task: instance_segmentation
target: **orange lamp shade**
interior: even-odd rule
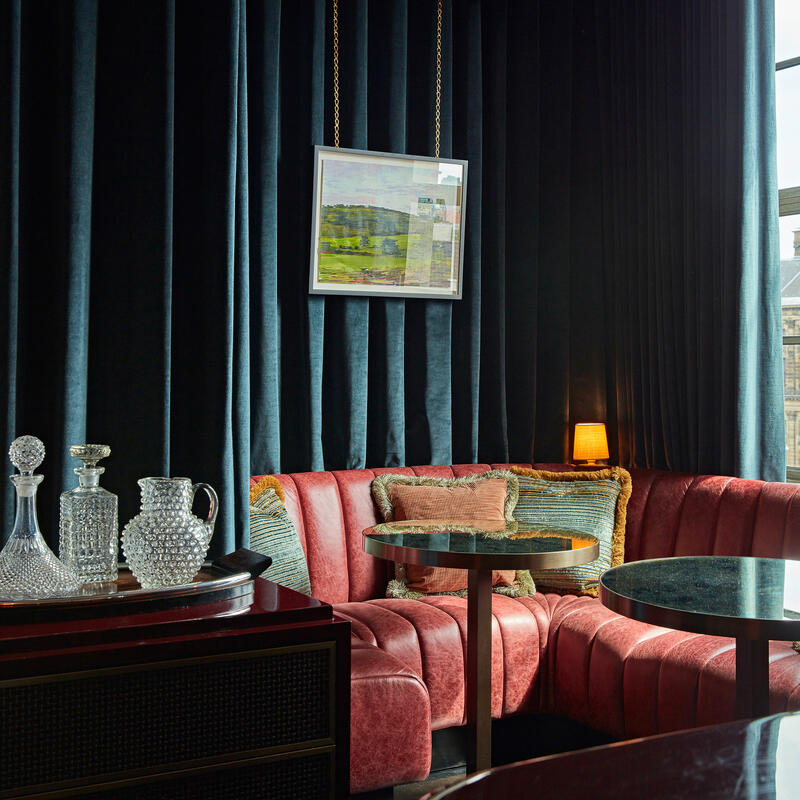
[[[596,463],[598,459],[609,459],[609,453],[605,425],[604,423],[576,423],[575,428],[573,455],[573,461],[584,461],[590,463]]]

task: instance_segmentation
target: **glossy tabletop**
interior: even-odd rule
[[[614,611],[645,622],[692,632],[755,639],[791,640],[800,638],[800,561],[746,557],[705,556],[656,559],[626,563],[609,570],[600,577],[601,601]]]
[[[521,762],[481,773],[427,796],[422,800],[482,800],[486,798],[592,798],[596,800],[779,800],[792,800],[800,795],[800,714],[782,714],[751,722],[737,722],[651,737]]]
[[[0,680],[17,676],[16,669],[25,670],[24,656],[28,653],[76,648],[96,648],[161,638],[170,639],[195,635],[217,636],[235,630],[243,631],[271,626],[330,624],[334,620],[332,607],[326,603],[261,578],[253,580],[253,593],[247,596],[220,600],[210,603],[129,615],[103,616],[26,624],[6,624],[0,617]]]
[[[537,526],[529,523],[516,522],[505,525],[489,522],[477,523],[467,526],[435,520],[411,520],[377,525],[364,531],[364,550],[378,557],[420,565],[483,570],[514,569],[549,569],[567,567],[592,561],[599,555],[599,546],[596,537],[568,529]]]

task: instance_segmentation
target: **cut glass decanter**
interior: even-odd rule
[[[79,480],[79,486],[62,494],[60,500],[60,537],[59,554],[62,562],[75,572],[82,583],[102,583],[116,580],[118,572],[118,497],[99,485],[100,476],[106,469],[97,466],[98,461],[111,454],[109,445],[85,444],[70,447],[70,455],[83,461],[83,466],[73,469]]]
[[[78,577],[57,558],[47,545],[39,529],[36,510],[36,491],[44,476],[32,473],[41,463],[45,454],[44,444],[37,438],[32,436],[22,436],[13,441],[9,453],[10,459],[21,475],[11,475],[17,494],[16,519],[10,538],[0,553],[0,600],[34,599],[78,594],[80,587]]]

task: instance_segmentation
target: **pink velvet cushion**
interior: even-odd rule
[[[487,520],[505,522],[504,509],[507,492],[507,481],[500,478],[474,482],[459,486],[435,486],[394,483],[388,486],[388,494],[393,507],[395,520],[439,519],[468,524],[480,520]]]

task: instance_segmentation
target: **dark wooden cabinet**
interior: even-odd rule
[[[331,606],[257,578],[252,603],[242,608],[227,601],[171,611],[66,623],[0,626],[0,797],[183,798],[345,798],[348,793],[349,755],[349,623],[334,619]]]

